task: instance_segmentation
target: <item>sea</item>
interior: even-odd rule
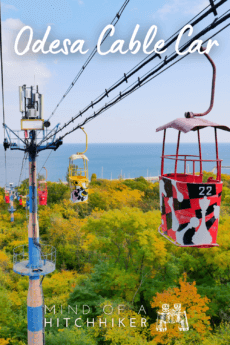
[[[159,176],[161,164],[162,144],[158,143],[97,143],[89,143],[87,152],[85,154],[88,158],[89,178],[94,172],[98,178],[108,179],[129,178]],[[37,158],[37,172],[44,175],[46,171],[42,168],[44,164],[48,172],[47,180],[52,182],[65,181],[69,162],[69,157],[75,153],[84,151],[86,144],[64,144],[56,151],[52,152],[49,150],[41,152]],[[15,187],[23,180],[28,177],[28,159],[24,161],[23,168],[22,163],[24,154],[22,151],[6,150],[6,170],[5,167],[5,154],[2,146],[0,149],[0,160],[1,164],[0,175],[0,186],[2,187],[6,184],[13,183]],[[221,173],[230,174],[230,143],[219,143],[219,158],[223,160],[222,163],[223,168]],[[179,155],[198,155],[198,145],[195,143],[181,143]],[[202,159],[207,160],[215,160],[215,145],[210,143],[204,143],[202,146]],[[174,171],[175,161],[166,158],[163,172],[168,173]],[[166,143],[165,154],[173,155],[176,151],[176,144],[170,143]],[[216,162],[203,162],[203,170],[212,171],[216,167]],[[184,172],[184,162],[178,162],[178,172]],[[186,162],[186,170],[191,173],[193,168],[191,162]],[[195,167],[195,171],[199,171],[199,163],[197,162]],[[81,162],[78,162],[79,167]]]

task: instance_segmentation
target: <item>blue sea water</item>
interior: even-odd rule
[[[89,176],[95,172],[98,178],[115,179],[122,175],[124,178],[144,176],[158,176],[160,171],[162,144],[154,143],[135,143],[131,144],[89,144],[88,150],[86,154],[89,159]],[[46,164],[48,175],[48,180],[51,181],[65,180],[68,164],[69,157],[74,153],[84,151],[85,144],[63,144],[56,152],[52,152]],[[18,185],[24,152],[7,150],[7,183],[12,182],[16,185]],[[230,144],[221,143],[219,146],[219,158],[223,160],[222,166],[230,166]],[[206,143],[202,145],[202,155],[203,159],[215,159],[215,148],[214,144]],[[198,145],[191,143],[181,144],[179,154],[198,154]],[[0,147],[0,160],[1,164],[0,177],[0,186],[5,186],[5,173],[4,150]],[[50,151],[48,150],[39,154],[38,159],[38,172],[40,171]],[[176,148],[176,144],[169,144],[166,144],[166,154],[175,154]],[[175,163],[171,160],[165,160],[165,172],[172,171]],[[203,169],[210,172],[215,166],[215,162],[203,163]],[[28,177],[28,160],[27,160],[20,180],[22,180]],[[184,164],[179,162],[178,171],[183,171]],[[230,169],[223,169],[222,173],[230,173]],[[192,166],[190,162],[189,171],[192,172]],[[195,171],[199,170],[198,163]],[[44,173],[44,168],[41,172]]]

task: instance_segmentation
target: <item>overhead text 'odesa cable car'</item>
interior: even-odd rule
[[[87,135],[83,128],[81,128],[85,134],[86,136],[86,148],[84,152],[71,155],[69,159],[69,182],[71,190],[71,201],[74,203],[87,203],[88,201],[88,187],[89,183],[88,172],[88,159],[84,154],[87,150],[88,146]]]
[[[161,162],[161,174],[159,178],[160,192],[161,224],[158,231],[165,237],[177,246],[186,247],[198,247],[205,248],[219,245],[216,243],[222,190],[221,173],[221,160],[218,153],[217,129],[230,131],[229,127],[208,121],[197,117],[205,115],[211,111],[214,101],[215,79],[215,66],[213,62],[207,54],[205,54],[213,66],[212,94],[210,107],[207,112],[200,114],[186,113],[184,118],[179,118],[157,129],[156,131],[164,130],[164,135]],[[215,139],[216,155],[215,159],[209,160],[202,159],[202,155],[200,137],[200,130],[207,127],[213,127]],[[180,155],[179,150],[181,132],[186,133],[192,131],[197,132],[198,140],[199,155],[186,154]],[[165,150],[166,130],[170,128],[178,130],[178,138],[176,151],[176,155],[165,155]],[[216,167],[216,178],[210,176],[205,183],[203,177],[203,162],[214,162]],[[164,169],[165,159],[173,160],[175,162],[174,167],[174,172],[165,174]],[[178,173],[178,162],[183,162],[184,169],[183,173]],[[186,171],[187,162],[192,162],[192,173]],[[196,172],[197,163],[199,166],[199,173]]]

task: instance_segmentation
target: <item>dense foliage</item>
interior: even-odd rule
[[[48,323],[46,329],[46,344],[91,345],[170,345],[201,344],[226,345],[230,343],[230,239],[229,234],[230,176],[223,175],[223,189],[221,214],[218,235],[219,247],[209,249],[181,248],[176,247],[159,235],[157,230],[160,223],[159,198],[159,185],[150,183],[141,177],[133,180],[98,180],[94,174],[91,179],[88,204],[77,205],[70,202],[70,190],[66,184],[48,182],[48,205],[38,207],[40,234],[41,242],[56,247],[57,253],[57,269],[53,274],[46,276],[42,284],[47,308],[46,319],[52,319],[52,329]],[[26,302],[28,287],[28,278],[19,276],[13,272],[13,249],[17,246],[27,243],[28,212],[16,203],[15,222],[11,224],[7,205],[4,201],[4,190],[0,188],[0,299],[1,303],[0,324],[0,345],[26,345],[27,329]],[[178,324],[170,324],[166,333],[156,332],[157,313],[164,303],[181,303],[188,316],[189,332],[178,331]],[[24,180],[19,188],[20,192],[26,194],[28,189],[28,180]],[[81,327],[74,326],[75,318],[77,322]],[[56,314],[51,310],[55,304]],[[65,318],[70,318],[67,327]],[[124,324],[119,326],[120,318]]]

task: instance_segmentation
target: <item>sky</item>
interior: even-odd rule
[[[20,120],[18,86],[38,84],[39,90],[44,96],[44,115],[48,118],[94,48],[102,31],[112,20],[125,0],[39,0],[11,0],[2,2],[2,26],[5,103],[6,125],[15,130],[20,129]],[[85,126],[90,143],[153,143],[162,141],[162,132],[156,133],[156,128],[184,115],[185,111],[202,112],[209,107],[212,73],[211,66],[205,57],[196,52],[187,57]],[[108,50],[116,39],[125,39],[124,49],[128,48],[130,39],[137,24],[141,26],[136,37],[142,44],[151,25],[157,25],[158,31],[154,43],[161,39],[165,40],[183,26],[210,2],[206,0],[167,0],[163,1],[139,0],[131,0],[116,26],[114,37],[108,38],[101,50]],[[130,52],[126,54],[115,53],[104,56],[97,54],[87,67],[82,75],[51,120],[51,129],[58,123],[64,124],[126,73],[147,56],[142,49],[135,55]],[[230,106],[230,75],[229,60],[230,52],[229,27],[215,38],[220,45],[211,50],[210,55],[216,63],[217,75],[214,109],[206,118],[211,121],[230,126],[229,110]],[[89,49],[87,54],[46,54],[29,52],[21,56],[15,54],[14,47],[15,39],[23,26],[30,26],[33,30],[33,43],[44,36],[48,26],[52,27],[45,47],[58,38],[62,43],[64,39],[70,39],[72,43],[79,39],[84,40],[84,50]],[[133,77],[127,85],[123,85],[110,95],[108,101],[155,66],[160,61],[155,59]],[[83,143],[85,139],[84,134],[79,130],[65,138],[64,143]],[[206,129],[201,131],[201,140],[206,143],[214,140],[213,131]],[[197,138],[196,133],[182,134],[182,142],[196,142]],[[203,28],[214,20],[214,15],[212,14],[195,28],[194,33]],[[220,142],[229,142],[230,136],[229,132],[218,131]],[[168,130],[167,142],[174,142],[177,134],[175,130]],[[219,16],[229,9],[229,1],[218,9]],[[99,105],[87,112],[86,116],[90,115],[106,102]],[[172,46],[162,57],[162,59],[176,49]],[[3,129],[0,137],[3,141]]]

